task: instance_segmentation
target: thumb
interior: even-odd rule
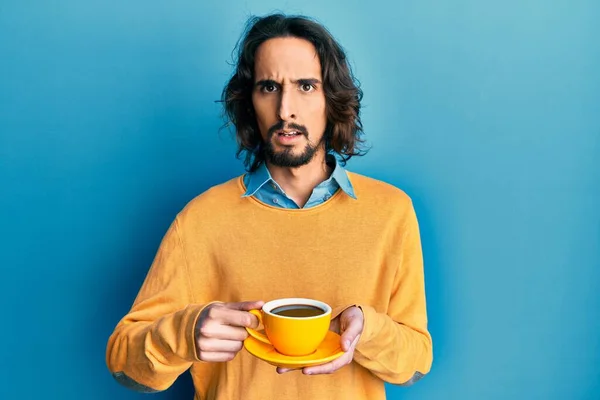
[[[226,307],[234,310],[244,311],[248,311],[256,309],[261,309],[264,304],[264,301],[248,301],[246,302],[238,302],[228,303],[227,302]]]
[[[341,336],[341,346],[344,351],[348,351],[362,332],[363,327],[360,318],[353,318],[348,321],[348,324]]]

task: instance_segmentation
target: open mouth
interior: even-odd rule
[[[292,137],[301,135],[303,133],[301,133],[297,131],[283,132],[285,131],[279,131],[278,134],[279,136],[286,137]]]

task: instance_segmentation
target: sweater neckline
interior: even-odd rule
[[[331,196],[331,198],[319,205],[306,209],[302,208],[296,209],[283,208],[270,205],[259,200],[255,196],[242,197],[247,189],[244,184],[243,179],[244,174],[237,178],[237,185],[240,191],[240,197],[244,200],[252,202],[255,205],[270,212],[279,212],[291,214],[297,214],[306,215],[321,212],[327,209],[336,203],[340,201],[344,194],[343,190],[339,189]]]

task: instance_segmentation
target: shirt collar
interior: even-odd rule
[[[261,187],[270,182],[275,182],[272,178],[270,173],[264,161],[256,170],[247,174],[247,182],[246,186],[247,190],[242,197],[253,196]]]
[[[278,186],[277,182],[274,181],[264,161],[254,172],[248,173],[247,178],[246,191],[242,197],[252,196],[263,186],[271,182]],[[323,184],[333,179],[346,194],[354,199],[357,198],[347,173],[345,169],[340,164],[332,154],[327,154],[327,164],[335,164],[334,170],[329,178]]]
[[[340,164],[337,160],[334,155],[328,153],[327,158],[327,163],[335,165],[334,169],[329,179],[325,181],[334,180],[346,194],[356,200],[356,196],[353,187],[348,177],[346,170]]]

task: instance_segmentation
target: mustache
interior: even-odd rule
[[[297,131],[302,134],[306,137],[308,137],[308,133],[307,128],[302,125],[301,125],[294,123],[290,123],[286,125],[288,129],[292,129]],[[269,139],[271,139],[275,132],[284,129],[285,123],[284,121],[280,121],[268,129],[268,135]]]

